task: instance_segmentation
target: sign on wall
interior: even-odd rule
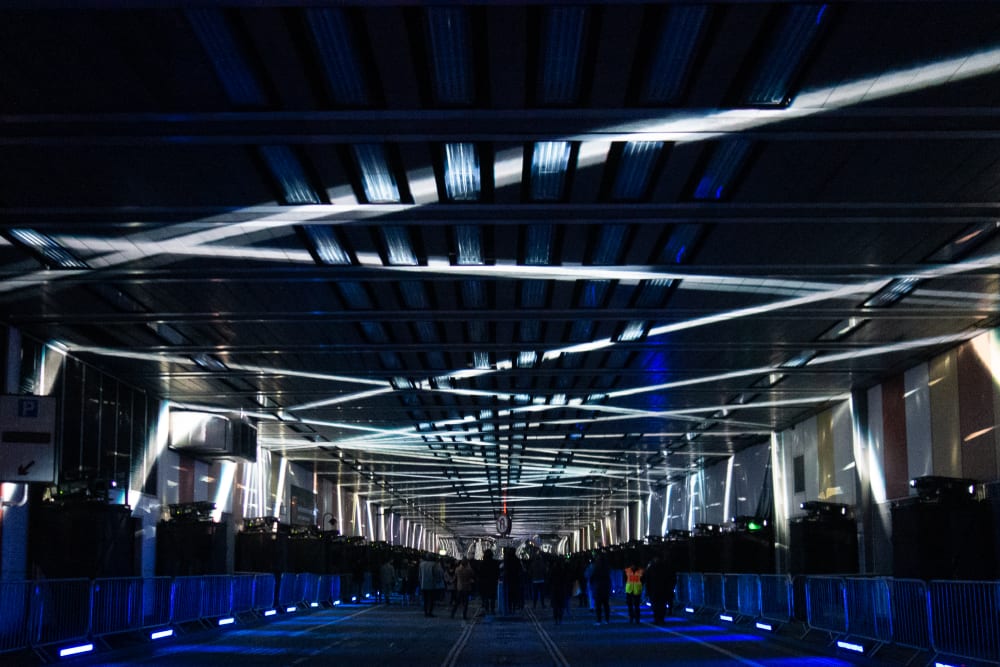
[[[55,433],[56,399],[52,397],[21,395],[0,395],[0,482],[55,482]]]

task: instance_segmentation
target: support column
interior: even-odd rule
[[[29,490],[28,484],[2,483],[0,487],[0,554],[0,581],[20,581],[28,578],[27,558],[29,506],[28,500]],[[19,394],[22,345],[19,330],[7,326],[5,333],[3,394]]]

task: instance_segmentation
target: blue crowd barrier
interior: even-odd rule
[[[31,615],[33,624],[31,643],[35,646],[43,646],[56,643],[81,640],[87,638],[91,626],[92,588],[90,579],[40,580],[34,583],[31,605]]]
[[[727,612],[735,614],[739,612],[739,575],[735,574],[723,574],[723,593],[722,597],[723,603],[722,609]]]
[[[154,627],[170,624],[172,615],[173,586],[174,582],[170,577],[163,576],[141,579],[143,627]]]
[[[232,575],[204,575],[202,579],[202,605],[199,617],[204,619],[230,615],[232,608]]]
[[[738,588],[738,610],[741,615],[753,618],[758,618],[761,614],[761,604],[760,581],[758,575],[746,574],[737,575],[736,584]]]
[[[292,606],[297,604],[296,596],[297,574],[286,572],[280,574],[278,578],[277,585],[278,589],[277,600],[279,606],[284,607]]]
[[[788,575],[758,575],[761,617],[765,619],[781,623],[787,623],[793,616],[792,600],[792,581]]]
[[[847,620],[847,632],[852,636],[887,643],[892,640],[892,621],[888,582],[883,578],[871,578],[847,577],[843,579]]]
[[[32,582],[22,581],[14,582],[0,582],[0,654],[25,648],[29,645],[31,637],[30,615]]]
[[[94,580],[92,587],[92,611],[91,634],[99,636],[132,630],[141,627],[143,621],[142,608],[142,590],[140,578],[129,577],[127,578],[111,578]]]
[[[924,650],[931,648],[930,629],[930,611],[927,585],[923,580],[905,579],[889,579],[887,583],[891,607],[892,631],[892,642],[897,645]]]
[[[714,573],[704,573],[702,577],[703,597],[704,595],[703,606],[706,608],[715,611],[721,611],[725,609],[724,596],[724,578],[722,574]]]
[[[807,578],[806,583],[807,622],[810,628],[821,630],[837,634],[847,634],[847,614],[845,606],[844,583],[843,579],[839,577],[812,576]]]
[[[197,621],[201,619],[202,599],[202,584],[200,576],[182,576],[174,579],[172,592],[171,623],[188,623]]]
[[[249,612],[254,609],[254,590],[256,578],[256,574],[233,574],[231,582],[231,608],[233,614],[240,614]]]
[[[256,574],[254,577],[253,600],[252,608],[257,611],[263,611],[272,608],[275,603],[276,582],[274,574]]]
[[[699,573],[679,573],[677,578],[676,593],[676,601],[679,606],[685,606],[694,609],[698,609],[704,606],[704,592],[703,575]]]
[[[932,644],[936,651],[975,660],[997,661],[1000,657],[1000,585],[996,582],[932,581],[930,585]]]

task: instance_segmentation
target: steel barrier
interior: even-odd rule
[[[142,606],[142,579],[135,577],[98,579],[92,582],[92,617],[90,633],[97,636],[122,632],[138,629],[143,623]]]
[[[173,586],[173,580],[168,577],[163,576],[143,579],[141,584],[142,592],[142,612],[143,620],[142,627],[150,627],[166,625],[171,621]]]
[[[296,580],[296,591],[295,596],[298,602],[308,604],[319,603],[320,594],[318,589],[319,583],[319,575],[308,573],[298,573]]]
[[[280,574],[277,582],[278,592],[277,597],[278,605],[283,608],[297,604],[297,599],[295,601],[297,577],[295,573],[286,572]]]
[[[739,613],[739,574],[722,574],[723,582],[722,581],[723,592],[722,598],[723,602],[722,610],[732,613]]]
[[[932,581],[930,585],[930,600],[932,624],[932,646],[936,651],[967,658],[994,661],[1000,659],[1000,590],[1000,583],[991,582]]]
[[[843,579],[836,577],[810,576],[806,578],[806,596],[807,618],[809,627],[837,634],[847,634],[847,614],[845,606],[844,584]]]
[[[685,606],[696,609],[701,608],[704,604],[704,586],[703,575],[699,573],[678,573],[677,578],[676,592],[677,598],[677,605],[682,607]]]
[[[254,579],[253,600],[252,607],[254,610],[261,611],[269,609],[273,607],[275,603],[275,595],[276,583],[274,574],[255,574]]]
[[[919,649],[931,649],[929,600],[926,582],[920,580],[906,579],[887,579],[891,608],[890,613],[892,620],[892,643]]]
[[[21,650],[29,646],[31,635],[30,615],[32,582],[24,581],[16,582],[0,582],[0,654],[7,652]]]
[[[230,615],[232,608],[232,593],[233,577],[229,575],[203,575],[202,580],[202,604],[200,618],[204,619]]]
[[[724,608],[724,594],[723,575],[715,573],[707,573],[702,575],[704,596],[704,607],[716,611],[722,611]]]
[[[254,589],[256,578],[256,574],[233,574],[231,582],[231,610],[233,614],[239,614],[248,612],[254,609]]]
[[[890,642],[892,638],[892,626],[890,590],[885,578],[870,578],[848,577],[843,579],[847,621],[847,632],[852,636],[883,642]]]
[[[760,616],[761,610],[761,604],[760,581],[758,575],[748,574],[737,575],[738,597],[738,610],[741,615],[756,618]],[[730,584],[727,578],[727,586]]]
[[[202,581],[200,576],[183,576],[174,578],[172,588],[171,623],[186,623],[200,620],[201,616],[202,602],[201,598],[202,592]]]
[[[340,580],[339,575],[333,575],[325,574],[319,576],[318,589],[318,601],[322,604],[331,604],[340,599]]]
[[[68,641],[82,640],[87,637],[91,626],[91,581],[87,579],[63,579],[55,580],[36,581],[33,586],[31,605],[32,631],[31,644],[36,646]]]
[[[787,623],[792,617],[792,585],[791,578],[787,575],[759,575],[758,579],[760,587],[760,601],[761,617],[778,622]]]

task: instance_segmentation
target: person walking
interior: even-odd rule
[[[468,620],[468,612],[469,600],[472,593],[475,580],[475,573],[468,559],[464,557],[454,571],[455,577],[455,589],[451,609],[451,617],[454,618],[458,607],[462,606],[463,620]]]
[[[555,624],[561,624],[566,613],[573,584],[576,578],[568,564],[559,559],[555,559],[549,568],[548,575],[550,599]]]
[[[634,562],[624,570],[625,578],[625,588],[626,600],[630,623],[640,623],[641,617],[641,603],[645,570]]]
[[[396,582],[396,569],[392,561],[387,558],[380,567],[379,574],[379,587],[378,591],[380,599],[384,599],[385,604],[390,604],[390,595],[395,590]]]
[[[419,565],[419,582],[424,605],[424,616],[433,617],[434,606],[439,593],[444,589],[444,574],[440,562],[430,553],[424,555]]]
[[[500,574],[499,562],[494,559],[492,551],[488,549],[483,554],[483,558],[480,564],[477,578],[480,594],[483,604],[484,614],[491,615],[495,614],[497,598],[497,591]]]
[[[603,624],[610,624],[611,571],[605,556],[601,553],[594,562],[589,578],[590,589],[592,593],[596,615],[596,625],[600,625],[603,619]]]
[[[668,604],[672,604],[674,581],[671,575],[668,564],[664,562],[660,556],[656,554],[646,568],[645,577],[646,590],[652,607],[653,619],[654,624],[661,625],[665,623],[665,617],[667,612]]]

